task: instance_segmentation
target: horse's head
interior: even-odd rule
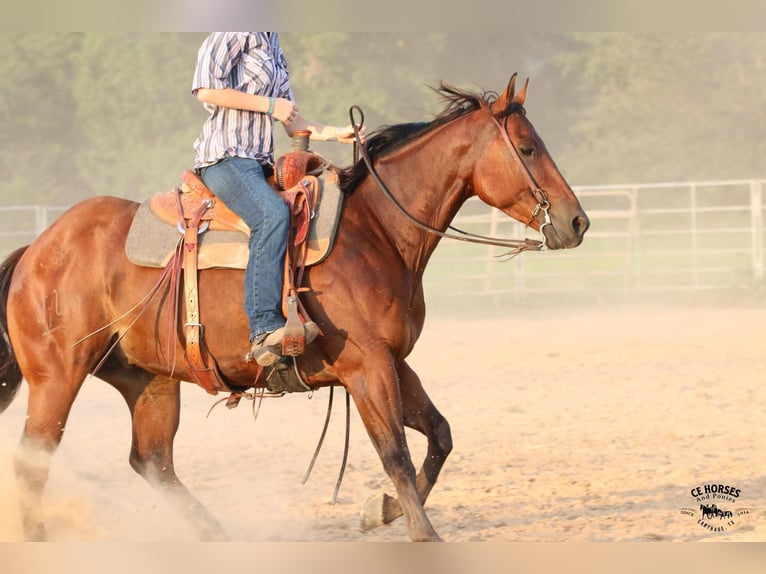
[[[515,93],[515,73],[504,92],[476,114],[486,114],[488,124],[486,145],[477,161],[473,179],[473,189],[475,194],[486,203],[501,210],[515,219],[541,231],[549,249],[572,248],[580,244],[589,225],[589,220],[572,190],[559,171],[540,137],[525,115],[524,105],[528,80],[519,92]]]

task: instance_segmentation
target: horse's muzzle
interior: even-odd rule
[[[570,249],[579,246],[583,240],[586,232],[590,226],[590,220],[584,212],[580,211],[565,224],[554,215],[552,218],[552,224],[545,227],[543,231],[547,240],[547,247],[550,249]]]

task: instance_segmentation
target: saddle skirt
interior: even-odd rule
[[[172,258],[184,228],[181,211],[184,219],[192,219],[202,208],[203,202],[211,202],[201,217],[197,269],[214,268],[230,268],[243,269],[247,266],[249,226],[218,199],[192,171],[184,171],[181,176],[182,184],[181,190],[176,189],[156,194],[142,203],[135,215],[126,240],[125,250],[130,261],[141,266],[164,268]],[[342,207],[343,195],[337,183],[337,174],[327,171],[325,176],[304,175],[289,190],[276,191],[293,210],[292,226],[296,229],[295,244],[307,238],[306,266],[317,264],[328,255],[332,247]],[[313,205],[296,205],[294,201],[310,201],[315,198]]]

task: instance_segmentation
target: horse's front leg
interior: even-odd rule
[[[423,465],[417,475],[416,482],[420,501],[424,504],[452,448],[452,440],[449,424],[434,405],[425,391],[418,376],[405,361],[399,367],[400,387],[405,425],[418,431],[425,435],[428,442],[427,451]],[[403,515],[399,500],[386,494],[372,496],[365,504],[362,515],[362,528],[368,530],[389,523]]]
[[[426,515],[416,483],[416,473],[405,438],[403,409],[396,368],[392,360],[377,361],[367,356],[364,373],[360,370],[347,379],[347,388],[354,400],[361,418],[383,464],[384,469],[393,482],[396,489],[401,510],[405,518],[410,538],[414,541],[439,541],[440,539]]]

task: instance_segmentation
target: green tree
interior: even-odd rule
[[[762,136],[765,117],[764,98],[766,90],[766,34],[702,33],[644,34],[610,33],[575,35],[576,49],[563,54],[559,61],[567,80],[577,87],[577,113],[573,115],[569,141],[563,157],[569,166],[572,182],[587,184],[763,177],[761,159],[766,151],[766,142]]]
[[[442,109],[433,89],[442,81],[477,91],[502,91],[513,72],[534,76],[530,106],[535,112],[535,121],[556,139],[562,127],[560,114],[549,105],[563,94],[551,74],[557,74],[552,57],[572,42],[568,36],[548,33],[421,33],[389,32],[385,33],[320,33],[314,34],[282,33],[281,39],[291,71],[292,84],[302,112],[313,119],[334,123],[348,123],[348,106],[356,103],[364,109],[368,129],[391,123],[429,120]]]
[[[427,120],[442,109],[432,90],[440,81],[475,90],[502,90],[513,71],[531,79],[526,108],[567,179],[574,184],[762,177],[766,142],[761,134],[766,112],[766,34],[638,33],[360,33],[281,33],[291,73],[292,85],[302,113],[321,122],[346,124],[351,103],[364,108],[368,130],[390,123]],[[4,204],[42,203],[66,204],[98,194],[114,194],[139,200],[178,184],[178,174],[193,163],[192,145],[206,114],[190,93],[191,76],[203,33],[0,33],[0,95],[2,194]],[[351,162],[350,146],[317,143],[314,147],[341,166]],[[286,136],[278,132],[277,153],[290,148]]]
[[[74,58],[75,73],[72,84],[72,92],[77,104],[77,117],[85,143],[77,155],[76,165],[83,180],[87,182],[92,194],[111,194],[139,200],[177,185],[180,172],[193,164],[192,143],[198,132],[204,117],[202,107],[190,94],[191,82],[200,35],[176,33],[170,34],[101,34],[89,33],[84,36],[80,49]]]
[[[302,113],[311,119],[327,123],[343,125],[349,123],[349,107],[355,103],[363,109],[368,130],[385,124],[426,119],[425,111],[434,112],[433,95],[424,83],[433,78],[432,67],[435,57],[444,46],[443,34],[367,33],[318,33],[314,34],[282,33],[280,40],[287,57],[293,91]],[[314,148],[343,166],[352,158],[346,147],[329,144],[313,144]],[[284,151],[286,147],[283,140],[278,147],[278,151]]]
[[[0,150],[0,171],[3,175],[2,200],[5,204],[55,203],[64,190],[83,186],[73,166],[75,158],[71,150],[79,144],[80,136],[76,120],[76,103],[69,89],[69,82],[74,69],[69,56],[78,49],[81,37],[75,34],[29,33],[4,33],[0,38],[0,77],[5,78],[0,88]]]

